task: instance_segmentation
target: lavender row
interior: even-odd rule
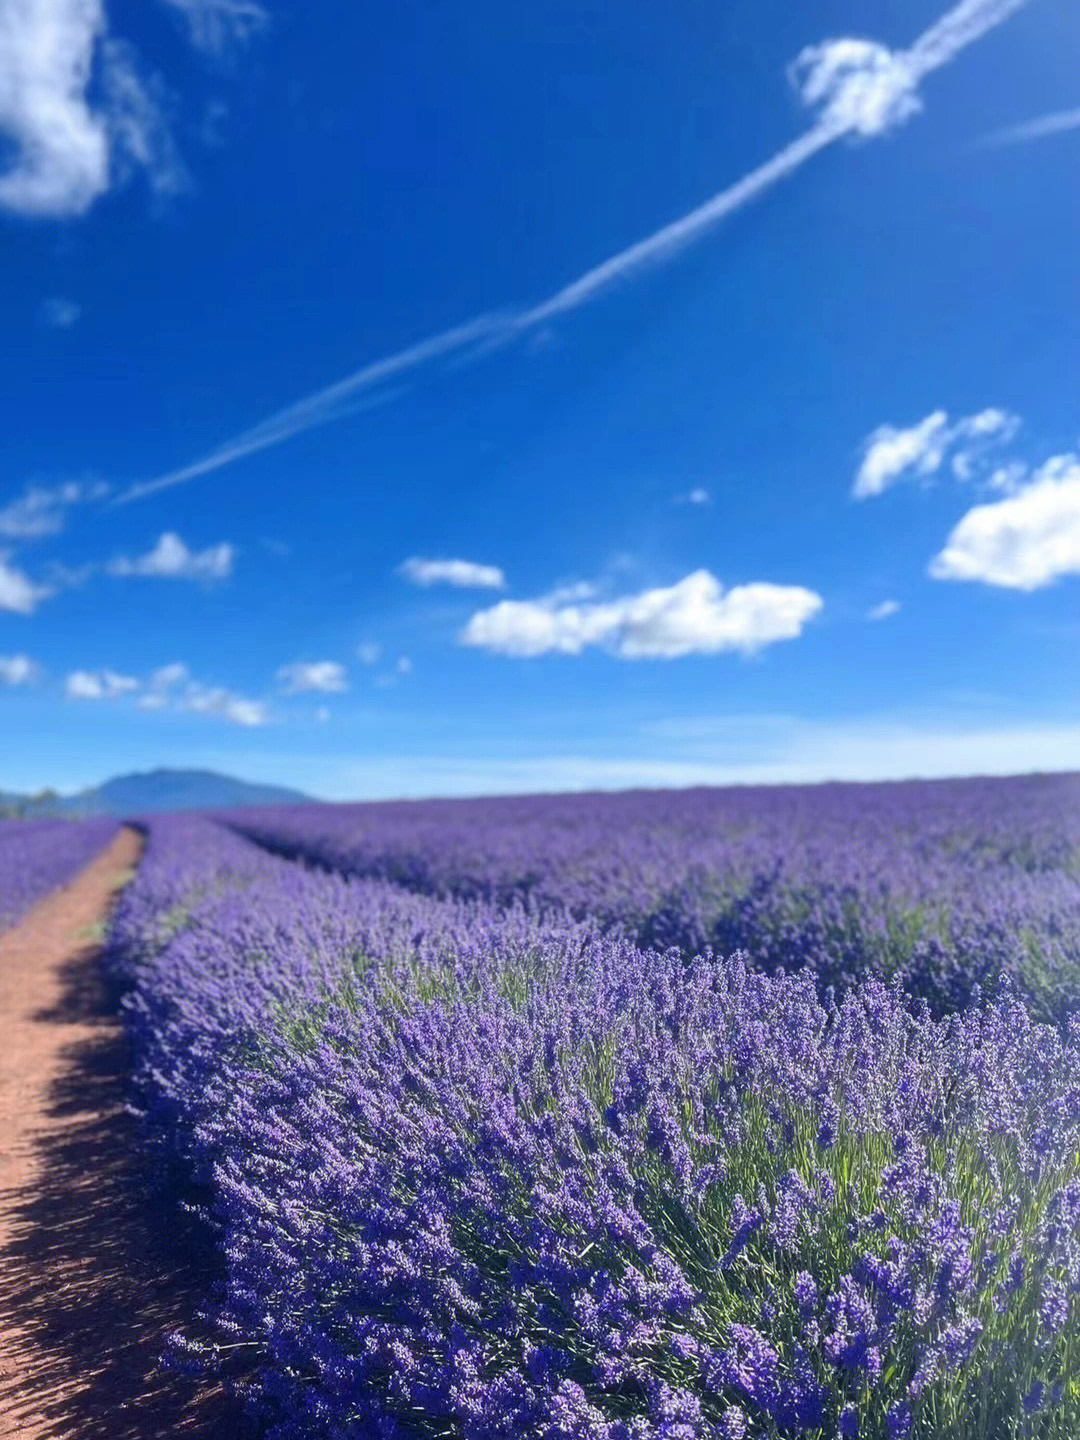
[[[116,822],[111,820],[80,821],[52,820],[0,820],[0,931],[15,924],[33,904],[54,889],[68,882],[105,847],[117,830]]]
[[[438,901],[383,882],[306,872],[200,820],[154,823],[146,857],[116,916],[114,938],[147,1118],[205,1184],[227,1271],[213,1314],[223,1353],[247,1356],[250,1403],[271,1440],[770,1440],[856,1436],[866,1440],[1064,1440],[1080,1431],[1080,1025],[1039,1026],[1007,985],[993,1001],[940,1020],[873,978],[824,1005],[810,975],[764,974],[742,960],[643,951],[611,932],[480,901]]]
[[[962,781],[662,792],[297,808],[241,812],[229,818],[239,830],[275,851],[353,875],[385,878],[422,893],[528,903],[590,919],[644,947],[728,953],[743,948],[766,970],[811,968],[822,985],[849,986],[867,973],[900,980],[939,1013],[956,1008],[1006,974],[1044,1016],[1060,1018],[1080,1002],[1080,775]]]

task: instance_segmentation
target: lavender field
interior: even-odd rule
[[[0,820],[0,931],[14,925],[34,903],[70,880],[106,845],[117,829],[116,822],[109,820],[76,821],[58,820]]]
[[[465,1440],[722,1440],[1073,1437],[1080,1432],[1080,1019],[1072,1014],[1080,983],[1080,778],[1064,775],[1020,780],[334,807],[154,819],[144,859],[114,918],[111,953],[133,1039],[137,1098],[160,1170],[192,1187],[222,1255],[222,1281],[205,1293],[212,1338],[174,1336],[174,1363],[238,1375],[259,1433],[278,1440],[443,1437]]]
[[[273,851],[348,875],[386,879],[418,893],[512,903],[588,921],[648,949],[679,948],[687,957],[711,948],[721,955],[744,949],[759,970],[810,968],[821,986],[847,987],[869,974],[900,981],[939,1014],[957,1007],[1007,974],[1042,1018],[1062,1017],[1080,1001],[1080,774],[1009,779],[753,788],[347,806],[286,807],[229,816],[235,828]]]

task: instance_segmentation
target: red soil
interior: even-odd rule
[[[238,1440],[243,1431],[235,1407],[220,1389],[159,1368],[162,1337],[173,1327],[190,1331],[201,1281],[192,1274],[192,1234],[175,1205],[155,1198],[141,1174],[134,1122],[123,1109],[128,1052],[102,970],[99,936],[111,902],[138,859],[142,840],[126,828],[74,881],[36,905],[16,928],[0,935],[0,1440]]]

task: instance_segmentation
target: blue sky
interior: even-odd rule
[[[669,0],[664,4],[286,4],[281,0],[0,0],[0,788],[78,787],[136,767],[199,764],[332,797],[1053,769],[1080,766],[1080,13],[1071,0],[962,0],[962,4]]]

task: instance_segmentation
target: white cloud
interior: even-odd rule
[[[933,578],[977,581],[1001,587],[1030,591],[1046,586],[1065,575],[1080,574],[1080,455],[1063,455],[1047,461],[1021,489],[1003,499],[971,508],[954,528],[943,550],[932,560],[929,569]]]
[[[155,670],[150,677],[149,686],[152,691],[167,691],[189,678],[188,666],[180,662],[173,662]]]
[[[853,493],[859,499],[881,493],[909,470],[922,474],[932,473],[938,469],[944,457],[948,430],[948,414],[944,411],[935,411],[916,425],[903,430],[889,425],[880,426],[865,443],[863,460],[856,479]]]
[[[81,671],[70,672],[67,677],[65,687],[68,698],[85,699],[99,699],[104,698],[105,692],[100,678],[91,672]]]
[[[0,173],[0,207],[33,218],[64,218],[83,214],[113,186],[136,170],[144,172],[158,190],[175,189],[183,174],[164,115],[159,81],[143,78],[134,48],[111,34],[103,0],[4,0],[0,14],[0,153],[11,151]],[[242,36],[254,28],[262,12],[241,0],[168,0],[187,15],[195,44],[218,49],[227,35]]]
[[[140,708],[147,710],[155,710],[165,708],[177,702],[177,688],[191,679],[188,668],[184,663],[175,662],[157,668],[152,673],[137,702]]]
[[[134,678],[120,674],[110,669],[105,669],[102,673],[102,678],[107,694],[116,695],[135,692],[140,688],[140,682]]]
[[[407,675],[412,673],[413,667],[411,659],[406,656],[402,656],[397,660],[395,668],[398,675]]]
[[[503,601],[472,616],[459,638],[463,644],[521,658],[551,653],[579,655],[589,646],[600,646],[625,659],[666,658],[731,651],[750,653],[776,641],[797,637],[823,604],[819,595],[801,587],[757,583],[733,587],[727,592],[709,571],[698,570],[674,585],[607,602],[553,603],[550,598],[531,601]]]
[[[952,448],[951,467],[955,477],[964,482],[985,468],[988,452],[1012,441],[1020,427],[1020,417],[995,407],[991,407],[958,421],[953,428],[950,438]]]
[[[704,506],[711,503],[711,494],[705,487],[694,487],[687,492],[678,494],[673,497],[675,504],[686,504],[694,506]]]
[[[867,620],[878,621],[892,617],[900,611],[901,607],[900,602],[894,599],[887,599],[868,609]]]
[[[938,472],[947,457],[951,457],[951,469],[956,478],[966,481],[984,465],[988,451],[1012,441],[1021,423],[1017,416],[997,408],[989,408],[951,423],[947,411],[936,410],[915,425],[905,428],[883,425],[873,432],[864,444],[864,455],[851,492],[856,498],[863,499],[879,495],[906,475],[930,476]]]
[[[357,655],[363,664],[370,665],[377,663],[381,654],[381,648],[376,642],[362,642],[357,648]]]
[[[75,325],[81,316],[82,308],[79,303],[63,297],[50,297],[43,301],[40,308],[40,315],[43,323],[55,329],[68,329]]]
[[[268,722],[268,710],[264,703],[239,696],[223,687],[206,686],[196,682],[190,682],[178,700],[178,709],[214,716],[245,727],[258,727]]]
[[[277,673],[277,678],[289,695],[311,691],[326,693],[340,693],[348,689],[345,670],[342,664],[334,661],[310,662],[299,662],[282,666]]]
[[[63,218],[82,214],[118,180],[134,169],[144,170],[158,189],[171,188],[178,168],[172,142],[150,86],[140,78],[134,54],[123,42],[109,37],[102,0],[7,0],[0,14],[0,137],[6,138],[15,156],[0,175],[0,207],[28,217]]]
[[[94,700],[109,699],[136,692],[140,689],[140,682],[133,677],[123,675],[109,669],[96,672],[80,670],[69,673],[65,683],[65,689],[69,698]]]
[[[460,559],[426,559],[412,556],[399,567],[399,573],[415,584],[425,587],[441,583],[460,588],[480,588],[503,589],[506,584],[504,573],[500,568]]]
[[[791,78],[805,104],[817,111],[820,123],[844,131],[872,137],[900,124],[923,108],[917,92],[918,78],[908,56],[871,41],[843,37],[805,48],[791,67]]]
[[[10,656],[0,656],[0,683],[12,686],[25,685],[33,682],[40,672],[38,665],[23,653]]]
[[[166,709],[214,716],[244,727],[262,726],[270,717],[265,703],[241,696],[225,687],[208,685],[192,678],[187,666],[179,662],[157,668],[146,682],[106,669],[99,671],[76,670],[67,676],[65,687],[68,698],[94,700],[113,699],[125,695],[134,695],[139,708],[149,711]]]
[[[485,354],[520,337],[543,332],[554,318],[572,312],[634,276],[669,261],[803,166],[819,152],[847,135],[875,135],[907,118],[919,104],[914,86],[1026,4],[1028,0],[961,0],[904,52],[892,52],[872,41],[840,38],[806,50],[795,63],[795,75],[805,99],[820,110],[813,126],[756,168],[687,214],[596,265],[532,307],[485,314],[364,365],[338,381],[283,408],[197,460],[130,487],[123,498],[131,500],[187,482],[296,435],[354,413],[363,394],[373,406],[394,397],[384,390],[387,381],[451,355]]]
[[[101,0],[8,0],[0,11],[0,134],[15,148],[14,160],[0,174],[0,206],[27,215],[61,216],[82,213],[108,188],[111,147],[106,113],[92,109],[87,99],[97,50],[106,32],[106,21]]]
[[[19,497],[0,509],[0,536],[10,539],[31,539],[58,534],[63,530],[68,510],[75,505],[103,499],[110,488],[105,482],[80,482],[72,481],[53,486],[32,485]]]
[[[186,664],[175,662],[159,668],[152,673],[145,692],[140,698],[139,705],[146,709],[171,709],[215,716],[246,727],[260,726],[268,721],[269,713],[265,703],[240,696],[225,687],[208,685],[192,678]]]
[[[106,668],[100,675],[107,695],[112,696],[136,692],[140,687],[140,682],[133,677],[123,675]]]
[[[211,581],[226,578],[232,571],[236,553],[235,548],[229,543],[222,543],[198,552],[190,550],[178,534],[166,531],[160,538],[156,546],[146,554],[134,559],[119,557],[110,563],[108,569],[113,576],[133,576]]]
[[[1080,109],[1051,113],[1019,124],[996,131],[987,137],[986,144],[1005,144],[1020,143],[1080,129]]]
[[[55,592],[51,587],[35,583],[21,570],[10,563],[4,554],[0,551],[0,609],[26,615],[32,614],[40,602],[52,596]]]

